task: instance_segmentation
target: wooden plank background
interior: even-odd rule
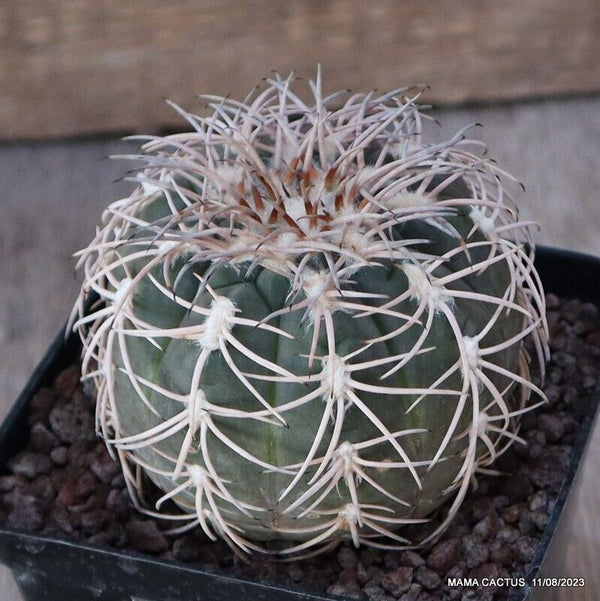
[[[327,91],[345,87],[364,89],[423,83],[434,86],[426,99],[437,104],[493,101],[600,91],[600,2],[596,0],[441,0],[426,2],[419,0],[293,0],[256,0],[249,2],[230,0],[3,0],[0,6],[0,140],[84,135],[101,132],[152,131],[181,126],[180,119],[160,100],[165,96],[194,109],[192,97],[199,92],[242,95],[273,69],[286,74],[291,70],[312,77],[319,62],[323,65]]]

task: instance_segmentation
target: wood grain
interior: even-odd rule
[[[326,75],[327,91],[348,87],[362,90],[425,83],[434,86],[426,97],[433,103],[481,102],[530,97],[600,92],[600,3],[596,0],[498,0],[491,2],[475,0],[423,2],[419,0],[313,0],[240,2],[233,0],[61,0],[4,0],[0,7],[0,139],[20,139],[179,127],[182,121],[161,100],[164,96],[193,109],[195,93],[244,94],[274,69],[286,74],[293,69],[310,78],[320,61]]]

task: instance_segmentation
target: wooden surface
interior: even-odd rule
[[[286,74],[293,69],[312,78],[317,63],[322,63],[329,91],[346,87],[363,89],[406,84],[433,84],[426,98],[435,103],[473,102],[600,91],[600,2],[596,0],[473,0],[424,2],[420,0],[294,0],[257,0],[249,3],[232,0],[69,0],[4,0],[0,7],[0,140],[154,129],[158,126],[180,127],[180,120],[160,99],[166,97],[192,108],[194,94],[206,93],[243,95],[274,69]]]
[[[125,191],[126,184],[110,184],[130,166],[102,159],[108,154],[128,150],[127,146],[112,140],[0,145],[0,181],[2,217],[0,224],[0,418],[4,416],[35,365],[60,327],[74,298],[78,284],[73,276],[71,254],[90,240],[102,208]],[[489,144],[491,156],[526,184],[527,192],[523,199],[523,215],[538,220],[542,227],[538,241],[600,255],[600,178],[598,172],[600,149],[600,99],[565,100],[485,109],[444,110],[435,112],[443,127],[438,130],[432,125],[433,137],[442,139],[469,122],[482,122],[485,126],[472,132]],[[584,480],[579,496],[571,500],[578,506],[572,523],[569,545],[565,550],[568,564],[567,573],[556,576],[587,577],[586,589],[563,589],[555,592],[561,601],[597,601],[600,597],[600,519],[598,512],[600,497],[600,427],[596,427],[589,453],[581,474]],[[20,597],[9,574],[4,570],[0,575],[0,600],[17,601]],[[552,600],[551,590],[544,601]]]

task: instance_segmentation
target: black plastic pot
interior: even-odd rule
[[[89,545],[26,532],[19,532],[0,528],[0,560],[10,568],[27,601],[49,600],[106,601],[229,601],[233,599],[275,601],[321,601],[341,599],[331,595],[306,593],[299,589],[269,584],[189,566],[176,561],[160,560],[137,553],[95,548]],[[548,599],[549,589],[531,587],[532,578],[567,576],[560,568],[564,553],[563,539],[567,513],[574,509],[567,503],[576,483],[576,474],[591,432],[600,397],[598,390],[580,426],[571,463],[534,559],[526,576],[527,584],[519,590],[512,591],[512,601]],[[28,406],[32,397],[40,387],[49,385],[60,370],[76,360],[78,346],[72,337],[65,342],[62,333],[52,345],[32,376],[0,429],[0,473],[4,470],[8,459],[22,449],[26,444]],[[546,290],[567,298],[575,298],[600,304],[600,258],[549,248],[538,248],[536,262]]]

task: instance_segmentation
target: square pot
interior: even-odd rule
[[[33,533],[14,531],[2,526],[0,530],[0,560],[11,569],[26,601],[73,599],[79,601],[194,601],[198,600],[225,601],[236,599],[271,601],[333,601],[341,598],[333,595],[308,593],[300,589],[256,581],[171,560],[162,560],[135,552],[96,547],[86,544]],[[569,576],[561,571],[567,513],[573,509],[568,500],[577,483],[576,474],[591,433],[600,398],[598,388],[579,426],[571,460],[551,515],[525,579],[526,585],[510,592],[512,601],[547,599],[550,590],[532,586],[533,578]],[[22,449],[26,443],[28,407],[33,396],[41,387],[49,385],[60,371],[77,360],[79,346],[73,335],[67,338],[61,332],[34,372],[0,429],[0,470],[5,472],[8,459]],[[566,298],[575,298],[600,304],[600,259],[578,253],[542,247],[537,249],[536,262],[545,290]]]

